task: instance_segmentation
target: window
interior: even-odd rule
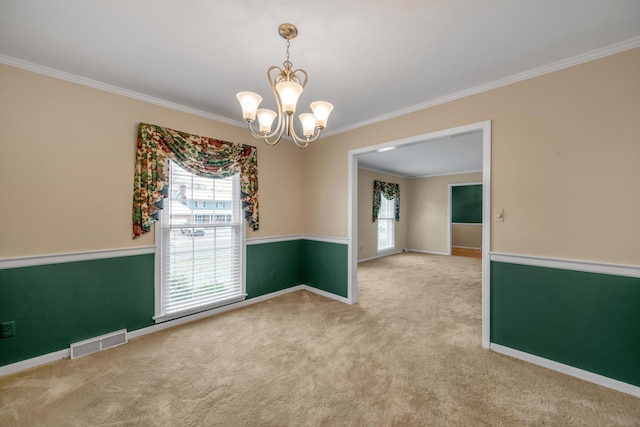
[[[218,214],[216,215],[215,216],[215,221],[220,222],[231,222],[232,220],[232,216],[230,215],[226,215]]]
[[[169,194],[178,194],[180,196],[165,200],[160,223],[161,243],[157,266],[159,281],[156,300],[156,321],[164,321],[239,301],[245,299],[244,268],[244,223],[241,212],[239,175],[221,179],[200,177],[190,173],[171,160],[169,167]],[[220,222],[214,212],[201,208],[195,210],[183,200],[193,199],[195,191],[200,199],[219,200],[230,200],[228,222]]]
[[[211,222],[211,215],[195,214],[194,215],[194,222],[197,223],[207,223]]]
[[[381,203],[377,221],[378,238],[377,251],[380,252],[390,251],[395,249],[395,198],[389,200],[385,198],[383,194],[380,194]]]

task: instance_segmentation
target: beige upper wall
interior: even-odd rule
[[[348,237],[348,154],[350,150],[485,120],[492,120],[492,208],[504,208],[505,222],[492,224],[491,250],[499,252],[640,265],[640,251],[636,248],[640,237],[640,199],[638,195],[640,147],[637,122],[640,115],[640,48],[628,51],[399,117],[322,139],[306,151],[306,205],[311,213],[307,218],[306,233],[328,236]],[[338,105],[334,114],[340,114]]]
[[[408,216],[409,222],[409,232],[408,243],[410,249],[415,250],[443,253],[449,253],[448,237],[449,225],[449,184],[462,183],[482,182],[482,173],[472,173],[455,175],[430,177],[409,180],[408,190],[409,206]]]
[[[0,64],[0,179],[3,189],[0,217],[0,258],[145,246],[154,244],[153,233],[132,241],[131,211],[137,127],[141,121],[226,141],[255,145],[259,143],[245,129],[30,72]],[[302,201],[303,183],[303,151],[285,142],[275,147],[258,145],[260,231],[254,232],[247,228],[248,238],[300,234],[304,231]]]
[[[399,184],[400,190],[400,221],[396,222],[395,229],[395,247],[397,251],[407,247],[408,200],[407,191],[407,180],[403,178],[379,173],[363,169],[358,169],[358,259],[365,259],[377,256],[377,223],[372,222],[373,200],[373,181],[377,180]]]
[[[452,224],[451,229],[451,247],[459,247],[477,249],[482,249],[482,224]]]
[[[259,145],[261,231],[248,233],[249,237],[307,234],[343,238],[348,236],[348,150],[359,148],[485,120],[492,120],[492,207],[505,209],[505,223],[492,223],[491,251],[640,265],[640,252],[636,248],[640,235],[640,197],[635,197],[640,179],[640,147],[636,122],[640,109],[640,48],[625,52],[330,137],[325,137],[304,151],[283,143],[272,149]],[[151,235],[131,241],[131,202],[136,126],[141,121],[238,143],[257,144],[243,129],[0,64],[0,179],[5,188],[0,219],[0,257],[145,246],[154,243]]]
[[[378,180],[400,184],[401,199],[400,214],[400,221],[396,223],[396,250],[407,249],[416,250],[447,253],[449,249],[447,243],[449,198],[449,184],[459,183],[482,182],[482,173],[463,174],[413,179],[407,179],[379,173],[363,169],[358,169],[358,259],[365,259],[377,256],[377,224],[371,221],[373,181]]]

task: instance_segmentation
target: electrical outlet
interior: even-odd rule
[[[1,338],[6,338],[15,336],[15,321],[10,321],[8,322],[2,322],[1,325]]]

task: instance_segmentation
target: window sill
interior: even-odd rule
[[[242,294],[233,297],[218,301],[205,305],[167,314],[161,314],[153,317],[156,324],[165,322],[201,313],[207,311],[215,309],[235,303],[242,301],[246,299],[247,294]]]

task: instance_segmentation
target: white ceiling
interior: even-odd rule
[[[284,62],[285,41],[276,34],[279,23],[290,22],[299,28],[299,36],[291,42],[291,60],[295,68],[305,68],[310,77],[297,112],[307,112],[310,101],[325,100],[335,104],[326,133],[337,133],[412,111],[462,95],[640,45],[640,0],[324,0],[319,2],[272,0],[207,1],[203,0],[0,0],[0,61],[90,85],[173,106],[228,123],[244,126],[235,93],[244,89],[261,93],[266,107],[275,109],[266,77],[267,67]]]
[[[423,141],[396,147],[392,150],[380,152],[376,151],[358,155],[358,167],[406,178],[414,178],[430,176],[447,175],[456,173],[481,172],[483,167],[482,146],[482,130],[470,132]]]

